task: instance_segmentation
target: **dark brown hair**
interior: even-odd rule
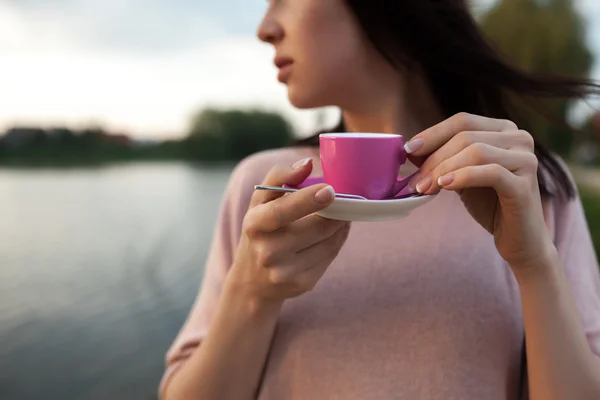
[[[600,94],[600,86],[590,80],[556,76],[544,76],[527,73],[510,64],[485,37],[472,16],[465,0],[346,0],[372,44],[395,67],[411,68],[418,67],[425,74],[446,117],[462,112],[466,112],[494,118],[510,119],[526,130],[525,123],[509,100],[509,95],[524,99],[549,98],[584,98],[592,94]],[[575,188],[559,161],[536,140],[535,152],[540,164],[538,175],[541,194],[546,197],[564,196],[572,199],[575,194]],[[296,142],[301,145],[318,145],[318,134]],[[343,119],[332,131],[344,131]]]

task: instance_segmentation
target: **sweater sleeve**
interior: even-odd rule
[[[202,283],[198,294],[190,312],[185,322],[168,351],[166,355],[166,369],[159,386],[159,394],[162,399],[169,380],[178,369],[184,364],[198,347],[206,334],[214,316],[221,293],[225,278],[230,267],[241,235],[242,223],[249,206],[253,185],[261,182],[254,182],[252,175],[257,176],[255,163],[252,158],[241,161],[235,168],[230,177],[221,202],[218,216],[205,266]]]
[[[562,202],[556,206],[554,223],[555,243],[573,293],[585,333],[592,351],[600,358],[600,276],[598,262],[582,204],[578,196],[576,198],[566,202]]]

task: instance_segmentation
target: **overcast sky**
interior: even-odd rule
[[[210,104],[222,106],[255,105],[278,108],[286,113],[303,133],[314,128],[315,113],[311,111],[298,111],[289,106],[283,86],[276,82],[276,71],[272,64],[273,50],[255,40],[254,32],[267,3],[263,0],[0,0],[0,130],[17,123],[65,124],[73,126],[97,122],[113,130],[122,130],[140,137],[159,137],[182,134],[193,111]],[[578,0],[579,5],[590,22],[590,45],[600,55],[600,0]],[[600,67],[596,67],[594,76],[600,79]]]

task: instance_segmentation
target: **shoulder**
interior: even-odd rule
[[[544,200],[544,211],[547,224],[553,235],[556,242],[560,241],[562,237],[569,236],[572,232],[573,225],[585,220],[579,192],[578,181],[577,177],[579,174],[576,167],[570,166],[562,157],[552,153],[552,157],[562,171],[568,183],[572,185],[573,189],[573,197],[568,198],[564,195],[560,195],[554,175],[551,171],[544,169],[540,172],[545,176],[551,190],[557,194],[549,198]]]
[[[565,185],[571,185],[575,189],[575,181],[570,166],[562,157],[557,154],[552,152],[549,152],[541,157],[538,155],[539,161],[539,174],[543,181],[546,188],[549,192],[559,194],[562,192],[561,188]],[[564,196],[551,196],[559,198]]]
[[[305,157],[314,156],[314,149],[309,147],[287,147],[276,149],[266,150],[255,153],[241,160],[235,167],[232,173],[231,178],[232,183],[240,183],[243,181],[253,185],[261,183],[272,168],[278,164],[291,164]]]

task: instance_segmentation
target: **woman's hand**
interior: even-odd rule
[[[545,224],[537,177],[538,161],[534,153],[534,140],[528,132],[521,130],[511,121],[487,118],[475,115],[460,113],[417,135],[407,143],[406,148],[415,164],[422,163],[419,176],[410,183],[419,193],[432,194],[444,189],[458,192],[467,209],[476,221],[494,236],[496,246],[500,254],[514,270],[538,264],[541,259],[551,254],[553,245]]]
[[[332,188],[323,183],[305,188],[294,193],[283,195],[279,193],[266,191],[256,191],[253,195],[250,207],[244,219],[242,236],[237,251],[230,276],[234,283],[235,287],[259,302],[281,302],[286,299],[297,296],[312,289],[338,254],[348,235],[350,227],[348,222],[325,219],[314,213],[330,205],[335,195]],[[312,169],[312,160],[308,159],[296,163],[293,167],[280,165],[273,168],[263,183],[267,185],[299,184],[307,178]]]

